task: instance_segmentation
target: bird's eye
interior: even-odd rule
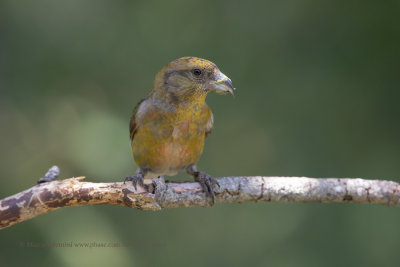
[[[195,69],[194,68],[193,73],[195,76],[200,76],[202,72],[200,69]]]

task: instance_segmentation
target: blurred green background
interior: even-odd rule
[[[400,28],[400,1],[121,1],[49,1],[1,1],[0,6],[0,198],[5,197],[31,187],[54,163],[61,167],[61,178],[85,175],[89,181],[100,182],[120,181],[136,169],[131,156],[128,134],[128,123],[134,105],[149,92],[155,73],[171,60],[184,56],[198,56],[214,61],[232,80],[238,91],[235,98],[210,94],[207,100],[215,115],[214,131],[207,141],[199,167],[215,176],[244,175],[331,177],[358,177],[400,181],[400,104]],[[247,203],[201,208],[165,210],[160,212],[149,212],[113,206],[94,206],[67,208],[43,215],[0,232],[0,266],[27,266],[35,263],[42,266],[100,265],[135,266],[175,265],[194,266],[217,265],[244,266],[398,266],[400,258],[400,211],[396,208],[369,205]],[[137,244],[136,248],[21,248],[20,242],[116,242]],[[174,180],[193,180],[185,175],[178,175]]]

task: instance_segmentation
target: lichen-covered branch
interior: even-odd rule
[[[62,207],[99,204],[108,204],[155,211],[165,208],[192,207],[206,207],[211,206],[211,201],[202,190],[200,184],[192,182],[179,183],[171,182],[166,183],[161,179],[156,179],[152,181],[147,181],[145,187],[138,186],[136,191],[130,183],[95,183],[82,181],[83,177],[61,180],[42,183],[24,191],[4,199],[0,201],[0,229],[5,228],[14,224],[30,219],[39,215]],[[399,184],[391,181],[341,178],[320,179],[301,177],[229,177],[215,178],[218,183],[213,186],[216,194],[216,203],[253,202],[335,202],[379,204],[400,206]]]

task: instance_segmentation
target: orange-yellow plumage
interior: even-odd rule
[[[207,60],[191,57],[184,57],[171,62],[163,68],[155,77],[154,84],[148,97],[140,102],[136,107],[132,116],[130,126],[130,133],[132,150],[135,161],[140,168],[136,175],[128,178],[132,179],[135,185],[137,179],[144,177],[154,178],[160,175],[173,175],[184,170],[195,176],[199,173],[196,169],[196,165],[203,151],[205,137],[210,133],[213,123],[213,114],[205,102],[208,92],[213,91],[220,93],[229,92],[233,94],[234,89],[230,80],[219,70],[215,64]]]
[[[196,111],[184,112],[187,109],[170,112],[165,110],[161,110],[157,107],[146,107],[147,112],[140,123],[142,125],[136,132],[132,142],[132,151],[137,165],[145,168],[149,168],[150,172],[148,176],[154,176],[166,174],[167,175],[173,175],[191,164],[197,163],[203,150],[204,140],[208,122],[213,118],[210,109],[203,102],[203,107]]]

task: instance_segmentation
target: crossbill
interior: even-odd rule
[[[153,178],[165,175],[171,176],[183,171],[193,176],[195,180],[201,184],[203,189],[212,199],[215,204],[215,195],[212,186],[215,182],[214,178],[204,172],[198,171],[196,165],[203,151],[204,141],[211,131],[214,120],[213,115],[205,100],[208,93],[212,91],[222,94],[229,93],[234,94],[234,88],[230,79],[220,71],[216,65],[208,60],[192,57],[184,57],[173,61],[161,69],[155,77],[154,83],[149,95],[138,103],[133,112],[130,122],[130,132],[131,146],[134,159],[139,168],[134,175],[126,177],[124,182],[128,180],[132,181],[135,188],[137,183],[144,184],[143,178]]]

